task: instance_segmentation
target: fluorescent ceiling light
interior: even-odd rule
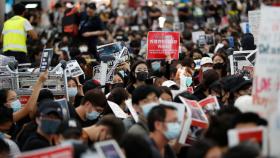
[[[31,4],[27,4],[25,7],[25,8],[30,9],[32,9],[37,8],[38,4],[36,3],[29,3]]]

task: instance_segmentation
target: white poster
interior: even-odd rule
[[[252,10],[254,11],[249,11],[248,14],[249,24],[252,35],[253,34],[255,41],[256,45],[258,42],[258,37],[260,22],[260,10]]]
[[[279,102],[280,74],[280,42],[279,44],[280,36],[280,7],[275,7],[261,6],[261,14],[258,41],[259,39],[258,46],[259,51],[257,52],[256,59],[254,78],[253,87],[253,103],[255,108],[259,109],[263,112],[263,116],[269,120],[270,130],[269,128],[270,142],[270,156],[274,156],[279,157],[280,155],[278,146],[275,146],[275,144],[279,144],[279,137],[275,140],[274,136],[280,133],[280,123],[276,120],[280,120],[272,117],[279,110]],[[276,121],[276,123],[272,123]]]

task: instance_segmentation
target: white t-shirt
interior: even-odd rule
[[[12,158],[14,158],[21,153],[17,145],[14,141],[10,140],[11,139],[4,138],[4,141],[8,144],[10,149],[10,154],[8,155]]]

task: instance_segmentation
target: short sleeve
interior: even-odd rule
[[[25,32],[26,31],[28,31],[33,30],[33,27],[28,20],[25,20],[24,25]]]

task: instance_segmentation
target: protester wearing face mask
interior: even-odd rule
[[[43,72],[39,77],[37,81],[33,87],[33,90],[31,95],[26,105],[23,106],[19,100],[19,99],[15,91],[10,89],[0,89],[0,107],[3,106],[5,106],[9,108],[12,108],[14,112],[13,115],[13,121],[16,122],[27,116],[36,112],[37,111],[33,111],[36,110],[36,101],[43,83],[47,80],[48,76],[48,72]]]
[[[217,71],[219,74],[220,78],[225,77],[227,74],[227,58],[225,54],[217,52],[212,58],[213,62],[214,66],[213,64],[213,69]]]
[[[151,104],[156,103],[159,101],[159,92],[157,88],[153,86],[149,85],[146,85],[139,87],[134,90],[132,96],[132,103],[134,108],[138,114],[139,116],[139,120],[136,124],[132,125],[130,129],[129,128],[128,133],[134,134],[142,136],[146,136],[149,134],[149,130],[147,126],[147,122],[146,118],[151,108],[151,107],[147,105]]]
[[[10,149],[9,156],[11,157],[15,157],[15,156],[20,154],[20,151],[16,143],[12,140],[10,134],[9,136],[9,131],[11,130],[13,123],[13,113],[12,109],[10,109],[6,107],[0,107],[0,140],[3,140],[8,145]],[[2,153],[0,151],[0,153],[2,157]],[[1,150],[1,145],[0,148]]]
[[[68,81],[68,89],[69,103],[74,106],[75,106],[79,105],[81,98],[82,97],[84,96],[82,86],[78,81],[79,81],[78,78],[69,78]]]
[[[124,82],[124,78],[120,72],[116,73],[113,77],[113,84],[111,85],[111,89],[113,89],[119,87],[124,88],[125,86]]]
[[[86,127],[95,124],[98,120],[103,112],[104,109],[108,106],[106,98],[103,92],[99,89],[94,89],[87,92],[86,93],[81,102],[81,105],[76,108],[76,120],[79,121],[82,126],[82,127]]]
[[[200,66],[201,66],[197,76],[196,75],[196,79],[195,79],[197,83],[197,79],[200,84],[203,79],[203,73],[208,70],[213,69],[213,62],[211,58],[209,57],[204,57],[201,59]]]
[[[58,140],[58,129],[61,123],[63,117],[62,113],[62,109],[60,105],[56,102],[52,100],[45,100],[40,103],[38,111],[37,110],[36,122],[38,125],[36,133],[34,133],[30,134],[25,143],[23,146],[22,151],[28,151],[32,150],[39,149],[51,146],[56,145],[56,144]]]
[[[172,149],[168,143],[172,140],[176,140],[179,136],[181,131],[181,127],[178,121],[178,117],[177,110],[173,107],[162,105],[160,105],[155,107],[149,112],[148,117],[148,126],[150,130],[150,143],[155,155],[160,155],[160,157],[176,158],[175,152]]]
[[[129,80],[127,89],[130,94],[138,87],[142,85],[145,85],[146,83],[145,81],[149,78],[149,74],[148,67],[145,61],[139,61],[135,62],[131,69],[130,75],[129,78],[131,80]]]

